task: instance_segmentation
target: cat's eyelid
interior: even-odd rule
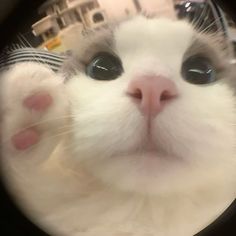
[[[194,38],[190,46],[186,51],[183,57],[183,61],[184,61],[189,58],[195,56],[199,56],[199,55],[207,58],[212,62],[218,71],[223,71],[226,66],[226,61],[221,52],[219,46],[217,49],[217,45],[213,45],[215,44],[209,39],[209,42],[207,38],[207,37],[203,39],[199,38],[195,37],[197,38]]]
[[[184,55],[184,58],[188,58],[199,54],[204,55],[210,59],[211,55],[216,53],[213,48],[210,47],[208,43],[201,40],[202,39],[194,38],[191,44],[186,51]]]
[[[114,51],[114,40],[113,33],[109,30],[100,30],[102,31],[94,32],[92,34],[85,37],[84,38],[83,42],[80,46],[78,50],[78,60],[84,64],[88,63],[92,58],[96,54],[101,51],[106,52],[113,54],[115,54]]]

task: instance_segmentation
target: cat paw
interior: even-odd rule
[[[23,106],[30,111],[39,112],[37,113],[42,115],[47,112],[47,111],[53,103],[53,99],[49,92],[45,92],[39,91],[41,92],[34,93],[25,98],[22,102],[22,106]],[[39,142],[40,138],[40,135],[38,131],[35,127],[30,127],[22,130],[13,135],[11,139],[12,144],[16,149],[20,150],[24,150],[35,144]]]
[[[48,157],[59,141],[60,137],[59,133],[62,132],[62,129],[65,125],[68,112],[68,101],[64,89],[63,78],[48,68],[40,64],[34,63],[19,63],[6,72],[1,76],[2,100],[1,108],[2,128],[2,137],[3,155],[12,158],[21,158],[42,160]]]

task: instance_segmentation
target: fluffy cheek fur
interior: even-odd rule
[[[95,81],[82,76],[72,79],[66,87],[70,96],[72,110],[74,131],[72,141],[74,156],[75,160],[86,167],[91,173],[107,184],[123,190],[153,193],[161,193],[185,191],[198,188],[226,184],[232,177],[235,168],[234,151],[235,140],[234,117],[235,111],[233,93],[227,86],[221,83],[207,86],[198,86],[189,84],[178,77],[176,84],[179,90],[179,97],[171,103],[166,105],[165,109],[158,115],[154,121],[153,131],[154,141],[159,148],[154,158],[150,158],[151,154],[140,151],[145,141],[146,126],[145,119],[140,112],[137,107],[125,93],[128,82],[127,78],[106,82]]]

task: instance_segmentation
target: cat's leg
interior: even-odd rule
[[[3,159],[14,162],[17,166],[26,165],[37,165],[48,159],[62,137],[68,116],[68,101],[64,89],[63,79],[58,75],[48,68],[42,65],[35,63],[20,63],[15,66],[6,72],[0,77],[1,89],[1,142]]]

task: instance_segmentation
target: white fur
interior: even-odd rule
[[[97,81],[81,74],[73,78],[65,85],[58,83],[57,75],[39,65],[28,63],[28,71],[23,63],[5,74],[1,85],[7,88],[4,93],[3,137],[10,137],[16,129],[22,127],[22,122],[39,122],[38,127],[43,131],[42,142],[24,153],[15,152],[6,144],[4,150],[4,164],[6,180],[22,207],[36,222],[57,235],[76,236],[84,235],[123,236],[142,236],[146,235],[171,236],[175,235],[188,236],[198,232],[218,216],[229,204],[235,196],[235,172],[236,168],[235,157],[235,98],[230,88],[221,82],[206,86],[191,85],[182,79],[180,71],[183,55],[191,43],[195,32],[186,22],[175,22],[165,19],[148,19],[138,17],[120,25],[114,32],[116,53],[120,56],[125,72],[116,81]],[[153,129],[154,140],[160,151],[154,154],[145,152],[145,120],[137,107],[125,93],[129,82],[140,73],[162,74],[175,82],[180,96],[168,105],[155,119]],[[46,90],[50,92],[55,101],[52,108],[45,114],[34,119],[23,111],[18,102],[36,88],[40,88],[42,79]],[[58,127],[68,127],[68,134],[58,136]],[[22,78],[27,77],[27,72],[30,79],[34,75],[35,84],[26,82]],[[55,117],[48,123],[47,130],[42,128],[47,117]],[[56,119],[68,115],[70,119]],[[42,161],[41,155],[50,159]],[[21,80],[19,87],[14,84]],[[52,80],[45,79],[52,76]],[[51,84],[58,84],[54,88]],[[143,147],[143,151],[136,150]],[[156,158],[149,158],[156,154]]]

